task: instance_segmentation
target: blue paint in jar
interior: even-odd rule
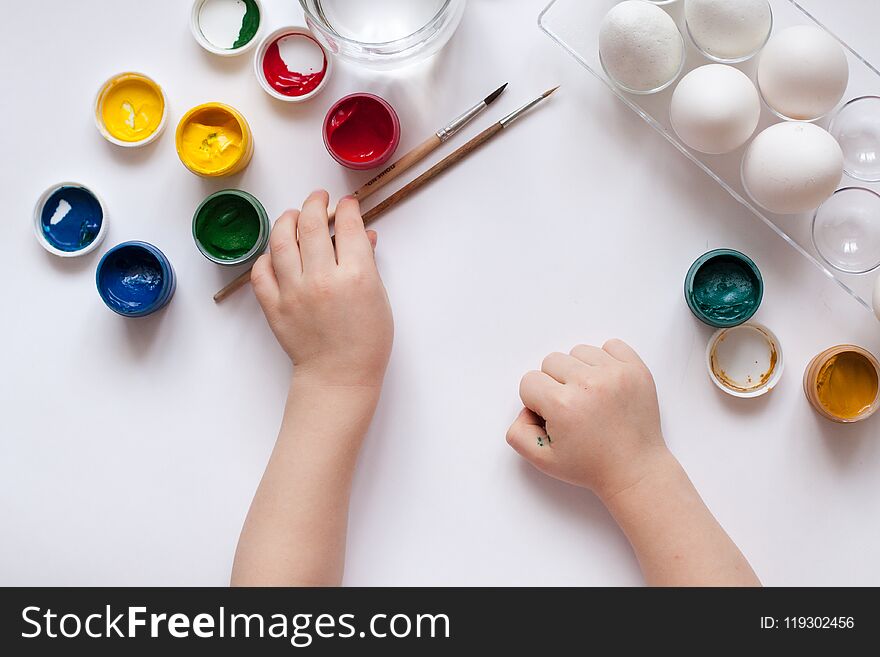
[[[83,187],[65,185],[60,187],[51,194],[43,205],[40,218],[40,227],[43,237],[49,245],[62,252],[69,253],[80,251],[91,245],[99,235],[105,217],[101,204],[95,195]]]
[[[176,288],[176,278],[172,267],[166,256],[156,246],[143,242],[133,241],[119,244],[108,251],[99,262],[96,274],[96,282],[99,294],[106,305],[117,314],[127,317],[142,317],[158,311],[170,302]]]

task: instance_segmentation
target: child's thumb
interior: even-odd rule
[[[506,437],[508,444],[523,457],[540,469],[544,468],[549,460],[552,444],[540,417],[524,407],[508,430]]]

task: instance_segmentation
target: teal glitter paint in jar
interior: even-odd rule
[[[684,287],[685,300],[694,315],[705,324],[717,328],[728,328],[741,325],[751,319],[757,311],[763,298],[764,286],[760,271],[751,259],[738,251],[727,249],[717,249],[704,254],[693,263],[686,276]]]

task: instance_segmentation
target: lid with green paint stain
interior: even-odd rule
[[[207,259],[220,265],[231,266],[247,263],[257,258],[266,249],[271,228],[267,213],[261,203],[249,193],[239,190],[223,190],[210,195],[200,204],[193,217],[192,230],[195,242],[199,250]]]
[[[763,299],[764,285],[760,271],[752,260],[740,252],[729,249],[717,249],[704,254],[693,263],[685,279],[684,294],[687,304],[695,316],[707,325],[717,328],[728,328],[741,325],[750,319],[757,311]]]
[[[262,20],[262,8],[259,0],[194,0],[191,16],[191,30],[197,42],[207,51],[222,56],[234,56],[249,51],[256,43]]]

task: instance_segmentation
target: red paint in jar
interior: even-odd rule
[[[328,67],[327,57],[319,43],[310,36],[300,33],[290,33],[282,36],[271,43],[266,50],[262,65],[264,76],[270,87],[280,94],[287,97],[300,97],[314,92],[321,84],[325,77]],[[315,60],[320,53],[321,62],[319,69],[315,61],[286,61],[282,55],[282,47],[298,46],[297,51],[301,52],[306,41],[310,42],[308,48],[309,59]],[[292,59],[289,53],[287,59]]]
[[[328,151],[335,160],[346,167],[357,170],[364,170],[382,165],[392,157],[400,141],[400,128],[399,119],[395,111],[384,99],[369,93],[357,93],[342,98],[329,110],[324,123],[324,141]]]

